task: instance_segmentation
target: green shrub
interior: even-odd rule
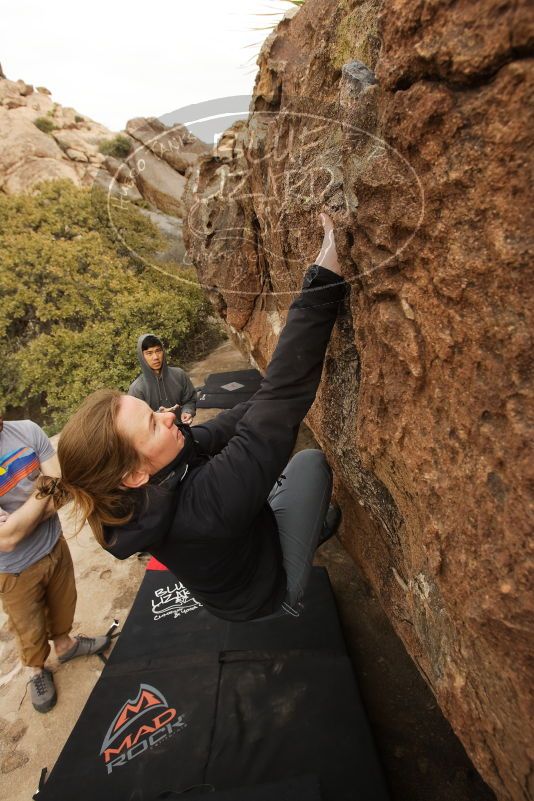
[[[112,156],[116,158],[125,158],[129,155],[132,146],[130,141],[126,136],[119,134],[112,139],[102,141],[99,146],[99,150],[102,154]]]
[[[83,116],[76,114],[74,119],[76,123],[80,123],[84,121],[85,119]]]
[[[49,117],[40,117],[36,119],[35,118],[34,123],[38,129],[47,134],[50,134],[56,127],[53,122]]]
[[[142,332],[154,330],[167,342],[169,358],[179,365],[191,354],[191,341],[211,343],[221,337],[207,321],[211,308],[195,278],[194,270],[175,266],[175,272],[188,280],[180,283],[146,266],[116,239],[107,216],[107,197],[101,190],[79,189],[66,180],[42,183],[34,195],[0,195],[0,346],[4,355],[4,367],[0,374],[0,406],[10,414],[30,416],[53,432],[59,429],[88,393],[104,386],[126,390],[139,371],[136,355],[136,340]],[[113,222],[129,245],[145,259],[162,246],[160,232],[133,206],[113,210]]]

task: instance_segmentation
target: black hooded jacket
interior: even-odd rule
[[[125,558],[141,550],[151,552],[216,616],[235,621],[253,619],[271,614],[279,609],[286,591],[286,578],[275,516],[265,499],[291,456],[299,426],[312,404],[321,378],[324,357],[340,303],[348,289],[347,282],[330,270],[313,264],[306,273],[302,291],[290,307],[286,323],[260,388],[252,399],[220,414],[214,419],[191,428],[186,452],[142,489],[133,490],[137,510],[128,525],[105,531],[109,551],[119,558]]]

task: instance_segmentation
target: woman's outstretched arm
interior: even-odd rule
[[[307,271],[301,293],[291,305],[285,325],[261,386],[249,407],[236,425],[235,432],[222,452],[213,457],[190,485],[188,503],[196,506],[204,521],[210,516],[230,535],[241,533],[253,522],[275,481],[285,466],[293,449],[299,425],[313,403],[321,377],[324,358],[340,303],[347,291],[347,285],[340,274],[333,242],[333,225],[328,232],[325,224],[325,236],[331,236],[331,245],[325,248],[323,266],[314,264]],[[334,268],[328,268],[324,260]]]
[[[204,423],[196,425],[192,429],[193,435],[201,447],[203,452],[213,456],[222,450],[236,432],[236,426],[255,400],[257,393],[251,399],[237,405],[232,409],[221,412],[214,418]],[[327,213],[322,212],[320,218],[324,233],[321,249],[314,263],[315,265],[324,267],[341,277],[341,269],[338,258],[335,241],[333,221]]]

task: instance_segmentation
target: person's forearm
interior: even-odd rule
[[[52,498],[38,499],[33,494],[22,506],[10,515],[4,523],[0,523],[0,551],[7,552],[14,550],[18,543],[31,534],[41,522],[53,516],[56,512]]]
[[[303,289],[300,295],[291,303],[287,319],[259,390],[254,397],[254,405],[264,401],[277,404],[287,425],[296,425],[303,419],[314,399],[321,377],[325,353],[340,303],[349,287],[342,278],[329,270],[312,266],[306,275],[316,275],[310,287]]]
[[[284,382],[288,391],[286,398],[288,402],[293,399],[295,386],[302,393],[303,386],[307,383],[307,406],[311,405],[321,376],[324,354],[334,321],[338,303],[347,290],[341,277],[323,273],[322,277],[325,282],[325,288],[306,291],[299,296],[288,316],[288,322],[300,315],[301,319],[296,326],[285,328],[268,370],[268,375],[261,387],[250,400],[239,404],[232,409],[221,412],[218,416],[206,422],[192,427],[193,436],[197,439],[203,451],[211,455],[218,454],[236,432],[236,427],[257,400],[267,400],[280,406]],[[321,337],[316,336],[324,314],[332,319]],[[290,407],[286,406],[280,411],[279,419],[287,422],[292,413]],[[293,425],[297,425],[307,411],[304,407],[293,420]],[[304,306],[311,307],[308,314],[297,311]],[[298,328],[304,326],[303,336],[298,337]],[[340,290],[335,288],[340,282],[346,289]],[[309,326],[311,322],[314,335],[310,337]],[[314,316],[314,306],[318,312]],[[281,355],[283,362],[279,365]],[[313,316],[318,318],[313,322]]]
[[[192,490],[191,508],[215,521],[214,526],[221,525],[230,536],[248,529],[263,506],[274,483],[286,466],[294,447],[299,425],[313,403],[321,377],[325,354],[341,301],[345,297],[348,286],[339,275],[318,267],[307,272],[303,290],[291,305],[285,325],[260,387],[247,409],[236,425],[234,434],[222,451],[213,457],[198,474],[197,480],[189,482]]]

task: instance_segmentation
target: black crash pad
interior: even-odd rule
[[[327,572],[314,567],[300,618],[289,616],[247,623],[230,623],[211,616],[167,570],[147,570],[124,629],[57,762],[38,797],[40,801],[63,801],[76,795],[77,801],[147,801],[181,797],[227,801],[387,801],[387,794],[341,632]]]
[[[218,408],[227,409],[232,408],[239,403],[250,399],[260,387],[262,376],[260,372],[254,369],[209,374],[204,385],[197,390],[197,408]]]

